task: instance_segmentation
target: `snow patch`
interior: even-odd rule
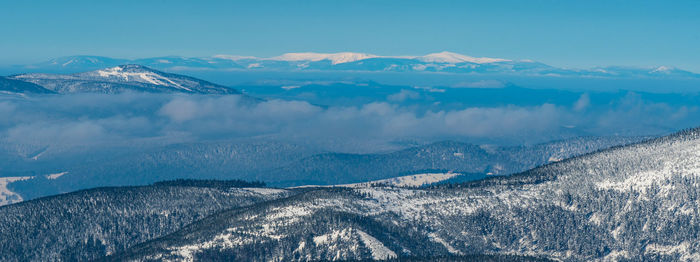
[[[372,256],[374,260],[384,260],[398,257],[397,256],[396,253],[386,247],[383,243],[365,232],[361,230],[357,230],[358,235],[359,233],[360,238],[367,248],[368,247],[370,249]]]
[[[20,195],[16,193],[11,191],[7,188],[8,184],[19,181],[27,180],[35,178],[32,176],[25,176],[21,177],[0,177],[0,206],[8,205],[11,204],[23,201],[23,199]]]
[[[282,86],[281,88],[285,90],[290,90],[300,88],[301,86],[296,85],[293,85],[289,86]]]
[[[96,72],[100,77],[111,78],[120,78],[126,81],[132,81],[151,84],[161,86],[167,86],[174,87],[189,91],[193,91],[175,82],[168,78],[153,72],[147,71],[134,72],[124,71],[124,67],[118,66],[114,67],[96,71]]]
[[[258,194],[265,195],[273,195],[286,193],[287,191],[283,189],[267,188],[240,188],[243,190],[251,192]]]
[[[358,187],[378,185],[387,185],[401,187],[417,187],[431,184],[444,181],[462,174],[449,172],[447,173],[433,173],[419,174],[411,175],[379,180],[363,183],[351,184],[346,186],[353,187]]]
[[[591,215],[589,219],[589,222],[594,224],[598,226],[600,226],[601,225],[603,221],[603,217],[598,213],[595,213]]]
[[[551,156],[548,158],[548,162],[558,162],[564,159],[561,158],[556,156]]]
[[[630,259],[629,252],[622,250],[615,250],[613,251],[612,251],[603,258],[603,261],[617,261],[621,260],[621,258]]]
[[[351,239],[352,228],[345,228],[347,229],[339,230],[334,230],[330,233],[318,236],[313,237],[314,244],[317,246],[323,245],[327,245],[340,240],[347,241]]]
[[[677,254],[681,255],[679,261],[698,261],[700,258],[700,253],[691,253],[691,242],[685,241],[677,245],[670,245],[650,244],[646,246],[644,250],[645,254],[655,254],[667,256],[672,256]]]
[[[360,188],[378,186],[412,187],[418,187],[444,181],[463,174],[457,173],[447,172],[449,173],[435,173],[417,174],[392,178],[377,180],[366,182],[346,184],[334,185],[309,185],[290,187],[291,188],[327,187],[341,187]]]
[[[458,255],[462,255],[464,254],[460,251],[451,246],[450,244],[443,239],[438,236],[438,235],[434,233],[430,233],[429,235],[428,233],[429,238],[434,242],[438,243],[442,245],[452,254]]]
[[[290,221],[298,220],[305,216],[307,216],[311,214],[313,210],[309,208],[301,206],[286,206],[288,207],[275,208],[271,209],[267,217],[268,220],[273,221],[271,220],[287,219]]]
[[[66,174],[68,174],[68,172],[59,172],[61,173],[57,173],[46,175],[46,178],[51,180],[56,179]]]

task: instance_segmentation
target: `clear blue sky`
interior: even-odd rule
[[[344,1],[336,0],[314,1],[35,1],[0,0],[0,64],[13,64],[35,62],[61,56],[83,54],[130,58],[170,55],[199,56],[226,54],[272,56],[287,52],[313,51],[318,52],[354,51],[386,55],[417,55],[446,50],[470,55],[535,60],[558,66],[587,67],[602,65],[631,65],[642,66],[669,65],[700,72],[700,1],[429,1]]]

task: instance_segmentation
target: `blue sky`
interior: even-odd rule
[[[418,55],[446,50],[474,56],[500,57],[514,59],[531,59],[558,66],[585,67],[604,65],[654,66],[669,65],[700,72],[700,1],[388,1],[98,1],[20,1],[0,0],[0,29],[3,35],[0,41],[0,65],[36,62],[60,56],[84,54],[129,58],[171,55],[202,56],[225,54],[272,56],[287,52],[331,52],[348,51],[390,55]]]

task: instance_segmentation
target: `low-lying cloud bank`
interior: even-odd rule
[[[272,100],[252,104],[239,96],[210,96],[143,94],[132,94],[114,95],[81,94],[77,95],[35,97],[26,99],[0,98],[0,134],[6,142],[21,144],[48,145],[91,145],[109,143],[131,143],[148,139],[180,141],[194,141],[254,137],[270,137],[283,140],[325,143],[324,141],[377,141],[458,139],[472,141],[501,141],[511,143],[529,143],[580,135],[642,135],[659,134],[700,124],[700,113],[697,106],[646,101],[633,92],[603,105],[591,105],[588,94],[583,94],[577,102],[571,105],[542,104],[537,106],[469,107],[458,110],[417,111],[410,107],[395,105],[391,101],[371,103],[356,107],[321,107],[301,101]]]

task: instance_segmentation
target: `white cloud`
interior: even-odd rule
[[[411,100],[418,99],[420,98],[420,94],[418,92],[402,89],[400,92],[390,95],[387,98],[389,101],[400,102],[407,100]]]
[[[193,101],[181,98],[176,98],[163,106],[160,111],[161,114],[166,116],[176,122],[182,122],[193,119],[196,115],[197,111],[197,105]]]
[[[632,134],[653,134],[700,124],[700,111],[697,106],[676,106],[644,100],[640,95],[631,93],[606,105],[594,105],[588,95],[583,95],[572,105],[545,104],[528,106],[469,107],[451,110],[421,110],[408,106],[400,106],[392,102],[418,98],[410,89],[389,96],[389,102],[378,102],[357,106],[340,106],[324,108],[301,101],[273,100],[255,103],[237,96],[212,96],[153,94],[87,95],[46,96],[23,100],[0,100],[0,138],[15,143],[50,144],[131,143],[156,138],[170,140],[185,138],[200,141],[212,139],[258,137],[262,136],[314,143],[318,141],[386,141],[408,139],[442,140],[447,138],[482,139],[515,138],[520,142],[539,141],[578,132],[589,135]]]
[[[589,107],[590,105],[590,98],[588,94],[586,93],[585,93],[580,96],[580,97],[574,104],[573,109],[578,112],[582,111]]]

